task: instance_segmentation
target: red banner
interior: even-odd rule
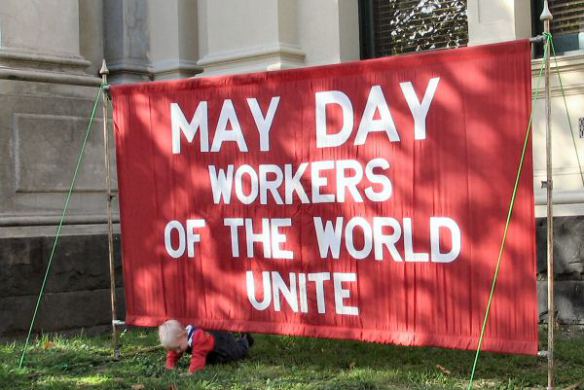
[[[494,45],[387,58],[345,64],[225,77],[203,78],[112,87],[116,136],[124,274],[128,325],[154,326],[171,317],[206,328],[361,340],[406,345],[428,345],[475,350],[485,312],[531,108],[530,44],[523,41]],[[535,237],[531,150],[528,151],[483,346],[485,350],[529,354],[537,352],[537,319]]]

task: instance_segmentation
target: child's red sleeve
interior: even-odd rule
[[[201,370],[205,368],[207,354],[213,350],[215,345],[215,341],[214,336],[207,332],[201,329],[197,329],[193,337],[191,363],[190,362],[189,372],[194,373]]]
[[[166,368],[169,369],[173,369],[175,368],[178,361],[182,355],[182,353],[179,353],[175,351],[168,351],[166,358]]]

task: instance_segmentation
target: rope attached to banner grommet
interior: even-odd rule
[[[86,146],[92,127],[103,86],[100,86],[94,100],[93,108],[91,114],[77,162],[72,181],[67,194],[64,207],[60,219],[50,255],[38,298],[35,307],[33,315],[29,328],[27,337],[22,352],[19,364],[19,368],[22,368],[30,339],[42,298],[44,294],[48,277],[61,233],[62,228],[64,223],[64,219],[68,208],[73,190],[77,181],[80,168],[83,161]]]
[[[533,108],[527,127],[525,137],[513,192],[510,203],[505,227],[496,265],[485,315],[482,326],[476,353],[467,389],[471,390],[473,386],[473,382],[482,345],[489,317],[491,305],[494,295],[498,277],[501,265],[502,257],[505,247],[508,232],[512,216],[521,176],[529,139],[533,123]],[[540,88],[540,83],[544,69],[545,61],[549,55],[546,44],[544,47],[544,60],[540,69],[538,76],[537,84],[533,101],[538,99]],[[552,38],[550,33],[543,33],[545,40],[551,41]]]

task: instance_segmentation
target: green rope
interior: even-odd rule
[[[583,186],[584,186],[584,174],[581,162],[578,153],[576,140],[575,138],[570,115],[568,108],[567,102],[559,68],[555,51],[555,48],[553,43],[553,39],[550,38],[551,47],[556,67],[556,73],[557,73],[562,95],[566,113],[569,127],[572,140],[575,151],[576,157],[578,163],[579,171]]]
[[[96,111],[100,95],[102,92],[102,87],[100,87],[96,95],[89,123],[87,127],[85,136],[77,162],[73,177],[67,196],[51,251],[49,258],[47,267],[32,318],[25,344],[23,348],[19,364],[19,368],[22,368],[27,349],[38,311],[45,289],[47,280],[61,232],[65,216],[78,175],[84,156],[84,151],[89,137]]]
[[[483,322],[477,349],[467,390],[472,390],[474,377],[487,325],[490,313],[490,310],[494,295],[498,277],[500,270],[502,259],[511,220],[515,203],[528,145],[528,141],[530,136],[533,122],[533,109],[527,127],[520,161],[514,186],[512,197],[510,203],[502,240],[499,251],[498,256],[485,315]],[[544,65],[548,55],[548,45],[544,45],[544,60],[538,76],[538,80],[536,88],[536,94],[533,100],[538,98],[541,77],[544,69]],[[546,37],[547,41],[551,40],[551,35]]]

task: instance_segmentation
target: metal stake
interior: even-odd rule
[[[114,353],[114,359],[119,360],[121,355],[118,334],[116,326],[118,322],[117,317],[117,311],[115,273],[115,269],[113,251],[113,233],[112,210],[112,198],[110,165],[109,144],[109,135],[107,129],[107,122],[108,118],[107,114],[108,94],[104,90],[103,97],[103,124],[104,152],[106,175],[107,203],[108,231],[108,251],[110,274],[110,287],[111,299],[112,321],[112,341]],[[107,88],[107,75],[110,74],[104,59],[99,73],[102,77],[102,88]]]
[[[548,54],[544,57],[545,65],[545,104],[546,126],[546,175],[547,209],[547,271],[548,287],[547,291],[548,299],[548,382],[547,390],[552,390],[555,386],[554,338],[555,313],[554,294],[554,245],[553,222],[553,203],[552,199],[553,183],[552,173],[551,118],[550,81],[550,63],[551,47],[549,37],[551,21],[553,17],[548,7],[548,1],[545,0],[543,10],[539,20],[544,21],[544,32],[546,33],[545,48],[544,52]]]

